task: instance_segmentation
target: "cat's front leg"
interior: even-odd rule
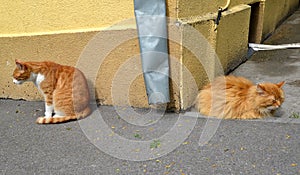
[[[52,117],[53,111],[54,111],[54,107],[53,104],[49,104],[45,103],[45,117]]]
[[[52,117],[52,115],[54,111],[53,98],[51,93],[47,93],[46,91],[45,96],[45,117]]]
[[[44,96],[45,104],[45,117],[47,118],[52,117],[53,111],[54,111],[53,98],[53,87],[51,83],[51,82],[43,80],[38,86]]]

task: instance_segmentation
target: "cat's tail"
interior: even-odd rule
[[[78,113],[75,113],[77,114],[72,116],[56,117],[39,117],[36,121],[37,124],[51,124],[67,122],[73,120],[81,119],[86,117],[93,111],[89,108],[91,107],[86,107],[84,110]]]

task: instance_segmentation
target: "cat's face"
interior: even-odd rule
[[[284,101],[284,93],[282,87],[284,84],[284,82],[281,82],[277,84],[269,83],[258,84],[256,88],[256,92],[258,95],[258,103],[259,107],[265,109],[269,111],[273,111],[280,107]]]
[[[15,61],[16,63],[16,67],[13,73],[13,82],[16,84],[20,84],[24,83],[24,82],[29,80],[31,76],[31,72],[28,69],[25,64],[17,60]]]

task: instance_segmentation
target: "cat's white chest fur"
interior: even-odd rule
[[[45,76],[39,73],[37,74],[32,73],[31,76],[31,78],[36,86],[40,89],[40,84],[43,80],[44,82]]]

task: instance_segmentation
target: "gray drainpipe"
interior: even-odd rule
[[[165,0],[134,0],[134,7],[137,26],[139,38],[139,42],[141,55],[143,72],[144,78],[148,99],[148,104],[155,104],[166,103],[170,101],[169,92],[169,65],[168,54],[167,35],[166,12],[166,5]]]

